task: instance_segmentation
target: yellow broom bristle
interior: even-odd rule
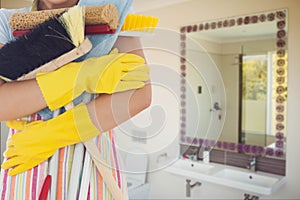
[[[151,16],[140,15],[136,14],[128,14],[126,17],[126,18],[122,27],[121,31],[133,31],[149,33],[153,33],[153,32],[157,25],[159,21],[159,19],[155,17]]]
[[[68,11],[62,14],[59,18],[59,19],[63,25],[64,25],[74,45],[77,47],[84,41],[84,34],[85,20],[84,15],[85,17],[85,12],[84,7],[76,6],[73,7],[68,9]]]

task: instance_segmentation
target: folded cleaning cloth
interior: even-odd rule
[[[114,34],[109,34],[89,35],[87,36],[93,45],[93,47],[91,51],[85,55],[76,60],[77,61],[81,61],[91,57],[96,57],[108,54],[111,50],[116,41],[127,14],[132,6],[133,0],[79,0],[78,5],[81,6],[96,6],[107,4],[113,4],[117,7],[119,14],[119,25]],[[76,105],[82,102],[87,103],[93,99],[94,95],[86,93],[84,93],[73,101],[74,105]],[[47,108],[40,111],[39,112],[40,115],[45,119],[49,119],[53,117],[53,113]]]

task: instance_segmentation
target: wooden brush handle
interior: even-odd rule
[[[98,149],[93,140],[90,140],[83,143],[89,153],[94,163],[102,177],[104,182],[105,182],[111,193],[113,197],[113,199],[118,200],[128,200],[129,198],[127,193],[123,194],[116,181],[113,177],[109,169],[109,166],[107,166],[103,163],[106,163],[100,158],[102,158],[101,154]]]
[[[51,18],[56,16],[67,10],[67,8],[63,8],[61,9],[57,9],[38,11],[15,13],[14,13],[9,20],[9,24],[13,31],[16,30],[25,30],[32,29],[39,24],[40,24]],[[111,29],[116,29],[119,23],[119,17],[117,8],[112,4],[107,4],[100,6],[85,6],[85,21],[86,25],[109,24]]]

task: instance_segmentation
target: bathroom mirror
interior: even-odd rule
[[[255,13],[186,25],[180,28],[181,36],[181,74],[183,78],[181,82],[181,143],[205,146],[214,146],[215,148],[243,153],[256,154],[283,159],[285,158],[287,79],[287,10],[283,9],[259,13]],[[210,82],[212,75],[223,84]],[[218,72],[207,74],[214,67]],[[195,120],[200,116],[201,122]]]

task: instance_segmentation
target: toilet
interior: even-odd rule
[[[146,182],[147,169],[148,165],[148,156],[146,152],[141,149],[135,148],[130,150],[129,150],[127,155],[126,156],[125,160],[126,174],[129,199],[145,199],[149,198],[149,196],[150,184]]]

